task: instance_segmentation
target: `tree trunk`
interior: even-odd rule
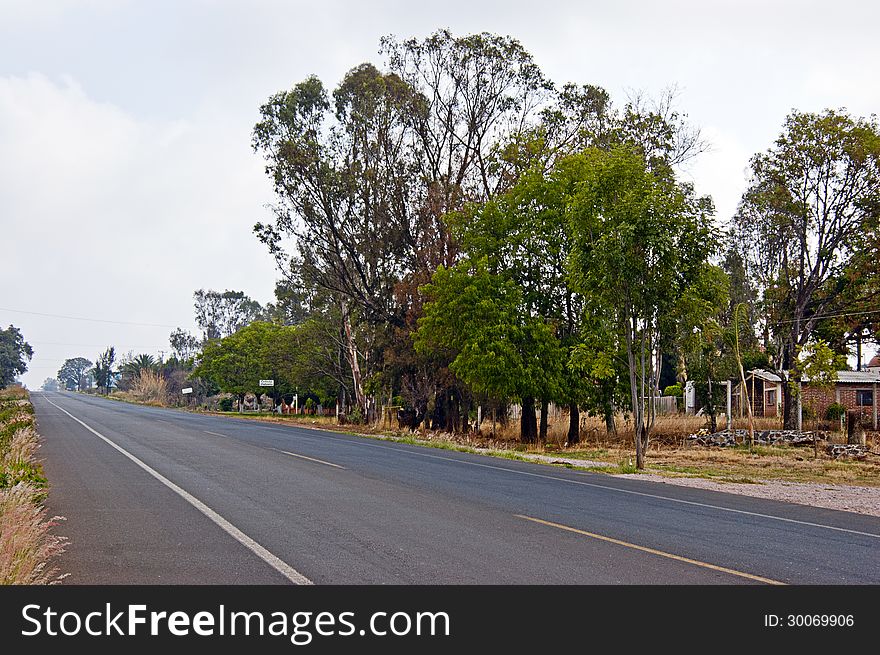
[[[797,429],[797,417],[796,404],[790,387],[787,380],[783,380],[782,387],[783,413],[783,424],[784,429],[791,430]]]
[[[349,314],[344,303],[342,304],[343,322],[347,348],[347,355],[352,373],[355,400],[360,410],[362,418],[367,420],[366,409],[366,400],[363,388],[357,350],[353,337],[350,318]]]
[[[451,390],[447,397],[448,404],[448,408],[445,428],[447,432],[454,433],[457,431],[459,424],[460,409],[459,394],[453,390]]]
[[[864,429],[861,424],[861,416],[859,411],[849,411],[847,414],[847,444],[866,445],[866,434]]]
[[[613,409],[610,405],[605,407],[604,416],[606,431],[606,435],[610,438],[616,437],[617,433],[614,413]]]
[[[579,408],[577,403],[572,403],[569,407],[570,412],[569,421],[569,425],[567,437],[567,441],[569,445],[580,443],[579,424],[580,421],[579,416]]]
[[[644,426],[644,401],[643,386],[639,387],[639,375],[637,369],[635,353],[633,348],[634,344],[633,334],[635,333],[635,326],[632,319],[628,317],[625,333],[631,392],[632,407],[634,427],[634,438],[636,453],[636,466],[639,470],[644,468],[644,456],[642,448],[642,442]]]
[[[548,423],[549,401],[545,399],[542,399],[541,404],[541,411],[539,433],[539,441],[546,442],[548,430]]]
[[[535,443],[538,437],[537,428],[537,420],[535,408],[535,397],[527,396],[522,398],[521,427],[521,441],[525,443]]]

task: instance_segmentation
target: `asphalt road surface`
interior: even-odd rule
[[[71,541],[58,563],[72,584],[333,584],[337,583],[500,584],[880,584],[880,519],[869,516],[488,457],[382,441],[336,433],[146,407],[67,393],[33,393],[46,472],[50,482],[49,511],[67,518],[56,530]]]

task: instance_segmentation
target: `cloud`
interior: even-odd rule
[[[250,152],[248,131],[212,111],[175,121],[142,121],[111,104],[94,101],[71,76],[54,80],[40,74],[0,77],[0,219],[5,243],[3,268],[23,282],[5,287],[2,306],[16,309],[147,323],[191,324],[193,289],[206,287],[242,289],[262,302],[270,300],[274,277],[271,260],[251,233],[253,223],[265,217],[264,204],[269,200],[270,187],[258,158]],[[40,353],[39,342],[97,343],[166,346],[168,330],[42,319],[0,313],[0,321],[31,328],[23,332]],[[34,386],[50,371],[26,379]]]

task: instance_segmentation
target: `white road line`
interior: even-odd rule
[[[47,402],[51,404],[129,459],[160,482],[183,498],[231,536],[284,576],[294,584],[301,585],[309,585],[313,582],[258,543],[205,504],[165,477],[138,458],[127,451],[61,407],[46,398]]]
[[[345,470],[345,467],[325,461],[295,453],[283,450],[273,449],[284,454],[295,457],[333,467],[340,469]]]
[[[225,438],[233,438],[226,435],[222,434],[205,430],[203,430],[203,432],[210,435],[217,436]]]
[[[880,534],[855,530],[772,515],[686,500],[599,484],[513,469],[424,453],[414,452],[409,450],[371,443],[361,443],[360,445],[386,449],[421,457],[460,463],[466,465],[502,471],[515,474],[551,480],[606,490],[614,492],[652,498],[682,504],[701,507],[795,524],[870,537],[880,539]],[[334,439],[333,440],[354,443],[352,440]]]

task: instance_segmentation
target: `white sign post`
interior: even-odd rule
[[[193,392],[193,388],[191,387],[187,387],[189,388],[183,388],[181,391],[182,394],[192,394]]]
[[[274,387],[274,379],[263,379],[259,380],[259,387]],[[273,404],[273,410],[274,408],[274,394],[272,398]],[[261,411],[261,406],[260,409]]]

